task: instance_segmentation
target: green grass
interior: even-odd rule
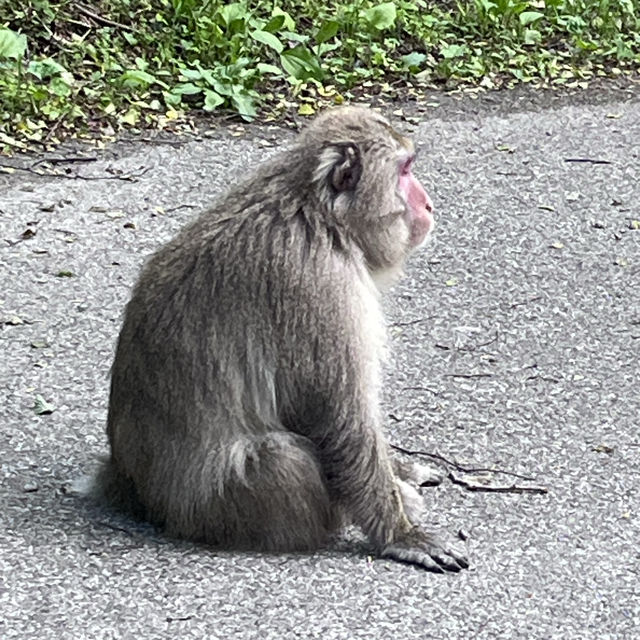
[[[310,116],[319,106],[370,93],[409,95],[411,86],[434,86],[446,89],[477,85],[490,88],[530,82],[549,85],[579,84],[595,77],[635,73],[640,67],[640,2],[636,0],[400,0],[395,2],[291,0],[276,2],[261,0],[229,4],[208,0],[71,0],[0,0],[0,143],[54,142],[70,133],[98,134],[126,127],[164,126],[185,118],[195,110],[236,114],[245,119],[276,118],[292,108]]]

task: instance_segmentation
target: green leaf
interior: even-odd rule
[[[307,103],[303,103],[299,106],[298,110],[298,114],[301,115],[307,116],[311,116],[315,114],[315,110],[311,104]]]
[[[335,36],[338,31],[340,24],[336,21],[332,20],[328,20],[323,22],[315,37],[315,41],[317,44],[321,44],[331,39]]]
[[[524,43],[528,45],[533,45],[537,44],[541,42],[542,38],[540,31],[533,29],[526,29],[524,35]]]
[[[214,75],[213,70],[209,69],[200,69],[199,71],[201,80],[202,79],[217,91],[219,91],[217,87],[219,83],[218,78]],[[192,75],[192,79],[199,79],[194,77]],[[187,77],[186,74],[182,73]]]
[[[63,74],[68,73],[64,67],[54,60],[50,58],[46,58],[44,59],[30,62],[27,68],[27,71],[41,80]]]
[[[279,76],[282,75],[282,69],[274,65],[266,63],[257,63],[256,67],[260,74],[263,75],[268,73]]]
[[[36,395],[33,408],[34,412],[38,415],[48,415],[54,412],[56,408],[53,404],[49,403],[40,395]]]
[[[376,6],[364,12],[365,19],[370,26],[379,30],[384,30],[394,25],[396,18],[396,7],[394,2],[387,2]]]
[[[131,33],[126,31],[122,31],[121,34],[124,39],[130,44],[128,45],[134,46],[138,45],[138,41],[134,34]]]
[[[141,87],[145,88],[156,82],[156,77],[146,71],[135,69],[124,71],[120,78],[124,87]]]
[[[245,93],[239,93],[232,96],[231,101],[238,114],[245,120],[250,121],[255,117],[256,113],[254,102],[252,97]]]
[[[182,83],[175,86],[172,90],[172,94],[177,95],[194,95],[202,92],[202,88],[192,83]]]
[[[205,89],[204,110],[207,111],[212,111],[219,106],[224,103],[224,98],[214,91],[209,89]]]
[[[278,19],[281,15],[283,19],[283,23],[280,28],[284,27],[284,29],[290,31],[294,31],[296,27],[295,22],[289,13],[285,12],[280,7],[275,7],[272,12],[273,17]]]
[[[146,71],[149,66],[149,63],[144,59],[136,55],[135,59],[135,63],[137,68],[141,70]]]
[[[138,110],[134,108],[130,108],[126,113],[118,118],[118,122],[128,124],[131,126],[134,126],[139,122],[140,114]]]
[[[251,38],[268,46],[273,49],[278,53],[282,53],[284,48],[282,44],[278,38],[271,33],[266,31],[256,30],[250,33]]]
[[[519,19],[522,26],[526,26],[544,17],[543,13],[535,11],[525,11],[519,14]]]
[[[198,80],[203,77],[203,73],[200,69],[181,68],[180,71],[181,76],[188,80]]]
[[[224,4],[219,10],[219,16],[221,17],[224,24],[229,30],[232,26],[237,27],[233,23],[240,21],[245,22],[248,15],[245,6],[241,3]]]
[[[27,44],[27,40],[25,35],[16,33],[10,29],[0,28],[0,59],[17,59],[22,58],[26,50]]]
[[[263,26],[263,30],[270,33],[274,33],[280,30],[283,26],[285,22],[285,15],[281,14],[277,14],[272,17],[267,24]]]
[[[164,100],[167,106],[176,109],[180,107],[182,99],[182,96],[172,92],[164,91],[163,96]]]
[[[294,32],[286,31],[280,32],[281,38],[291,41],[302,43],[306,43],[309,39],[309,35],[301,34]]]
[[[496,4],[490,0],[477,0],[479,5],[481,6],[485,13],[489,14],[493,13],[493,9],[497,9],[497,4]]]
[[[299,80],[305,81],[309,79],[321,80],[323,76],[322,70],[318,60],[313,56],[311,52],[301,45],[299,45],[294,48],[287,50],[281,54],[280,59],[283,69],[290,75]]]
[[[402,56],[401,59],[402,62],[405,67],[416,71],[420,69],[427,56],[425,54],[417,52],[412,52],[412,53]]]
[[[443,46],[440,50],[441,55],[446,59],[450,59],[463,56],[466,49],[465,45],[452,44]]]
[[[62,97],[68,97],[71,93],[71,87],[62,77],[58,76],[51,79],[49,83],[49,88],[52,93],[57,96]]]
[[[224,82],[217,79],[211,74],[207,78],[208,82],[215,92],[223,96],[231,97],[235,92],[234,87],[228,82]]]

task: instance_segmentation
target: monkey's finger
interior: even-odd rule
[[[469,563],[468,559],[465,555],[459,554],[455,554],[457,555],[453,556],[458,564],[459,564],[461,568],[466,569],[469,567]]]
[[[450,552],[440,549],[432,549],[429,553],[432,559],[436,561],[442,568],[448,571],[457,572],[468,567],[468,561],[464,556],[458,555],[454,555]]]
[[[417,548],[410,548],[399,545],[388,545],[382,552],[382,557],[389,558],[400,562],[417,565],[427,570],[437,573],[444,573],[444,569],[442,565],[435,561],[429,554],[422,550]]]
[[[469,567],[469,563],[468,559],[466,555],[455,548],[448,547],[444,549],[446,554],[450,557],[454,559],[461,568],[465,569]]]
[[[427,535],[420,545],[420,546],[429,556],[445,570],[454,572],[458,572],[462,569],[468,568],[469,564],[466,556],[455,548],[448,545],[440,541],[431,535]]]

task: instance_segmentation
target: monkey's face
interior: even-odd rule
[[[349,232],[349,236],[362,251],[371,273],[402,268],[405,259],[410,252],[424,243],[434,226],[433,205],[425,190],[413,174],[415,152],[411,141],[393,129],[386,119],[371,110],[349,107],[329,111],[317,118],[303,135],[307,144],[318,149],[313,179],[327,216]]]
[[[405,203],[405,221],[409,229],[409,244],[411,249],[423,246],[434,226],[433,207],[431,200],[419,181],[413,176],[412,167],[415,157],[415,153],[402,154],[399,161],[398,180],[398,190]]]
[[[413,173],[415,154],[411,142],[394,132],[391,138],[395,144],[386,144],[378,148],[373,145],[370,151],[365,153],[363,159],[364,167],[360,195],[360,207],[366,203],[352,222],[357,229],[355,236],[372,274],[377,277],[380,272],[390,272],[391,281],[401,274],[407,256],[426,242],[434,226],[433,204],[425,190]],[[387,275],[382,280],[387,282]]]

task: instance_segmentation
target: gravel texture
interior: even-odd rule
[[[438,208],[435,240],[410,262],[406,279],[391,292],[386,304],[395,357],[389,369],[386,399],[390,440],[406,448],[431,452],[465,465],[506,470],[534,477],[548,494],[470,491],[449,481],[424,491],[435,527],[452,535],[464,530],[472,568],[458,575],[437,575],[369,556],[366,547],[348,532],[335,548],[304,556],[225,553],[166,539],[160,532],[97,506],[69,491],[70,482],[91,470],[106,448],[104,433],[109,369],[123,307],[144,257],[272,150],[273,130],[221,131],[206,139],[170,138],[163,143],[119,142],[88,163],[56,164],[67,176],[43,178],[21,170],[0,176],[0,381],[0,637],[4,640],[176,638],[358,638],[632,640],[640,636],[640,227],[640,140],[640,90],[628,90],[547,101],[534,94],[494,94],[480,101],[445,99],[422,114],[413,134],[421,150],[418,171]],[[531,484],[506,474],[489,474],[491,485]],[[33,412],[36,395],[56,408],[49,416]],[[13,158],[0,164],[30,167],[36,158]]]

